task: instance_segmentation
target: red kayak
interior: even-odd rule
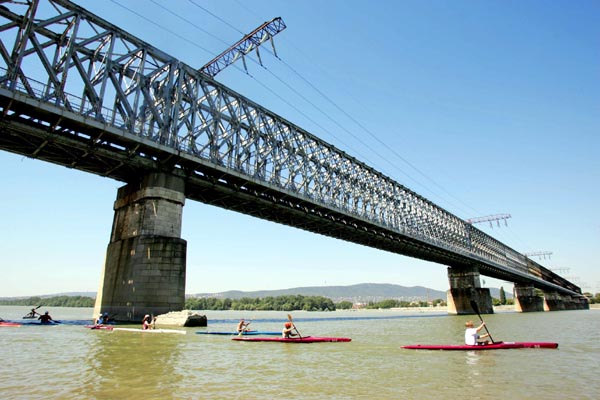
[[[477,350],[485,350],[508,349],[537,348],[549,348],[554,349],[558,347],[558,343],[548,342],[496,342],[483,345],[412,345],[402,346],[400,347],[405,349],[428,350],[470,350],[468,351]]]
[[[350,338],[330,337],[323,337],[306,336],[302,337],[287,338],[279,337],[234,337],[231,339],[236,341],[253,342],[271,342],[294,343],[305,343],[328,342],[349,342],[352,340]]]
[[[1,321],[0,323],[0,327],[19,327],[23,324],[18,323],[5,321]]]
[[[114,326],[108,325],[85,325],[85,328],[97,330],[113,330],[114,328]]]

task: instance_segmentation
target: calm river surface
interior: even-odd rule
[[[600,399],[600,310],[521,314],[506,312],[483,316],[495,341],[550,341],[559,343],[559,349],[528,349],[468,352],[418,351],[400,349],[401,345],[418,343],[437,344],[461,343],[464,323],[469,317],[427,312],[373,311],[315,313],[293,312],[294,322],[303,335],[351,337],[351,343],[284,344],[280,343],[246,343],[230,341],[230,337],[194,334],[200,330],[233,330],[240,317],[253,320],[251,327],[262,330],[280,330],[288,315],[282,312],[205,312],[209,321],[209,328],[185,328],[187,335],[96,331],[85,329],[81,324],[92,316],[92,309],[53,308],[49,310],[54,318],[69,322],[58,326],[24,326],[17,328],[0,327],[0,398],[7,399],[463,399]],[[17,321],[28,311],[26,307],[0,307],[0,318]]]

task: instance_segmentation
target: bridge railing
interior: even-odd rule
[[[0,86],[10,90],[18,91],[28,95],[32,98],[63,108],[83,116],[91,116],[95,119],[102,122],[111,121],[112,126],[122,129],[125,125],[124,121],[120,119],[113,109],[105,107],[101,107],[99,111],[89,103],[84,102],[82,98],[69,93],[65,93],[60,97],[48,94],[48,86],[34,79],[27,79],[27,85],[17,80],[11,80],[7,78],[7,69],[4,67],[0,67],[0,75],[2,78],[0,82]],[[69,107],[65,107],[68,103]]]

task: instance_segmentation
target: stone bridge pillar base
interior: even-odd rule
[[[448,268],[448,275],[450,288],[447,292],[448,314],[467,315],[476,314],[471,304],[471,300],[475,301],[481,314],[493,314],[493,308],[492,300],[489,289],[481,288],[479,271],[477,267],[463,268],[451,268]]]
[[[515,311],[520,312],[533,312],[544,311],[543,298],[537,296],[535,290],[534,286],[523,285],[516,283],[514,285],[514,297]]]
[[[563,295],[557,292],[544,292],[544,303],[543,307],[544,311],[553,311],[572,310],[589,309],[589,302],[584,296],[580,296],[576,297],[568,295]]]
[[[107,251],[105,265],[96,301],[94,318],[101,312],[108,312],[116,321],[131,322],[140,322],[145,314],[164,314],[171,311],[179,311],[184,308],[185,294],[186,241],[181,238],[182,212],[185,200],[184,181],[177,177],[160,173],[153,173],[143,178],[140,182],[130,183],[120,188],[114,206],[115,213],[111,238]]]
[[[544,303],[543,305],[544,311],[558,311],[565,310],[565,306],[562,300],[562,296],[557,292],[544,292]]]

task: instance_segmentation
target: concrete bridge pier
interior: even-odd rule
[[[551,311],[576,310],[589,309],[589,301],[582,295],[577,297],[568,295],[563,295],[557,292],[544,292],[544,311]]]
[[[471,304],[471,300],[475,301],[481,314],[493,314],[493,308],[492,299],[488,288],[481,288],[479,268],[475,267],[449,267],[448,274],[450,288],[447,292],[448,313],[451,314],[463,315],[476,314]]]
[[[544,311],[544,299],[536,294],[535,287],[531,285],[528,285],[516,283],[514,285],[514,291],[515,311],[520,312],[533,312]]]
[[[562,296],[557,292],[544,292],[544,311],[560,311],[565,310],[565,305],[563,301]]]
[[[106,260],[95,305],[95,317],[100,312],[108,312],[116,321],[141,322],[145,314],[158,314],[183,310],[185,298],[186,241],[181,238],[182,214],[185,198],[185,184],[183,179],[163,173],[151,173],[137,182],[127,184],[119,189],[114,206],[115,211],[111,237],[107,250]]]

